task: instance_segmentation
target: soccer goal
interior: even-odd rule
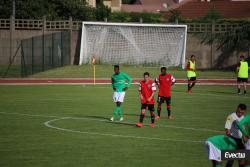
[[[86,64],[90,63],[93,54],[99,62],[109,64],[151,64],[168,66],[180,66],[184,68],[185,60],[185,56],[187,32],[187,26],[185,25],[150,24],[119,23],[89,22],[82,22],[82,33],[81,42],[80,57],[79,64]]]

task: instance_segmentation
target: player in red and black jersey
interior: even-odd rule
[[[141,81],[140,82],[139,88],[138,90],[140,94],[141,104],[141,112],[140,116],[139,123],[136,124],[137,127],[142,127],[143,125],[143,120],[145,116],[146,109],[148,109],[150,112],[151,118],[151,122],[150,126],[153,127],[154,127],[155,118],[154,111],[154,93],[156,90],[156,85],[154,81],[150,79],[150,74],[147,72],[145,72],[144,75],[144,79]]]
[[[173,117],[171,115],[171,86],[175,83],[175,79],[172,75],[167,73],[166,71],[167,71],[166,67],[161,67],[161,74],[155,79],[155,83],[158,85],[159,89],[158,96],[158,101],[157,99],[158,105],[157,112],[158,114],[156,118],[157,119],[161,118],[160,117],[161,111],[161,104],[165,102],[166,100],[166,106],[168,113],[168,119],[173,119]]]

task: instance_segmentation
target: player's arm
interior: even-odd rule
[[[176,79],[172,76],[171,77],[172,84],[170,85],[174,85],[176,83]]]
[[[237,64],[236,73],[240,72],[239,71],[240,65],[240,63]]]
[[[188,61],[186,68],[186,70],[190,71],[194,71],[195,70],[190,67],[190,62]]]
[[[142,89],[141,84],[139,84],[138,93],[139,91],[140,99],[143,101],[145,98],[142,93]]]
[[[132,82],[132,78],[128,75],[125,73],[123,73],[124,76],[127,81],[128,81],[127,85],[128,86],[123,89],[126,90],[129,88],[130,88]]]
[[[160,77],[156,77],[154,81],[157,86],[160,87],[159,78]]]
[[[152,98],[154,98],[154,94],[156,91],[156,84],[154,82],[152,85],[152,92],[151,96],[147,99],[148,102],[151,101]]]
[[[227,136],[230,136],[231,135],[230,131],[232,124],[232,118],[230,114],[227,118],[225,125],[225,132]]]
[[[115,78],[111,77],[111,82],[113,90],[115,91],[116,89],[114,85],[114,79]]]

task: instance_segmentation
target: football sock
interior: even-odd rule
[[[191,88],[189,84],[188,83],[188,92]]]
[[[240,89],[238,87],[238,93],[240,93]]]
[[[123,113],[121,107],[117,107],[119,108],[118,112],[121,118],[122,116],[123,118]]]
[[[244,94],[246,94],[246,90],[244,90]]]
[[[155,116],[153,111],[150,112],[151,116],[151,123],[154,123],[155,121]]]
[[[195,86],[195,85],[194,81],[191,86],[191,88]]]
[[[220,164],[217,164],[213,165],[213,167],[222,167],[222,165]]]
[[[142,123],[143,123],[143,120],[145,116],[145,113],[143,112],[141,112],[140,118],[139,122]]]
[[[234,160],[231,160],[227,161],[226,167],[232,167],[234,162]]]
[[[120,108],[121,107],[116,107],[113,113],[114,120],[116,118],[119,112]]]
[[[168,116],[172,115],[171,114],[171,110],[169,109],[167,109],[168,113]]]
[[[171,112],[170,105],[167,105],[168,118],[171,114]]]
[[[158,105],[157,112],[159,117],[160,117],[161,111],[161,105]]]

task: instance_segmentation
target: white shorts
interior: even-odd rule
[[[126,92],[114,92],[113,97],[114,102],[123,102],[124,101],[125,93]]]
[[[211,160],[215,160],[220,162],[221,160],[221,150],[220,150],[214,146],[211,142],[207,141],[205,143],[208,153],[208,159]]]
[[[248,139],[246,143],[243,145],[245,145],[245,149],[248,150],[250,150],[250,139]]]

